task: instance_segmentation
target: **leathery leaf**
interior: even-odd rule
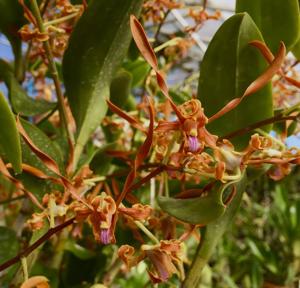
[[[196,225],[199,224],[205,225],[214,221],[224,214],[226,207],[222,200],[223,192],[234,183],[229,183],[225,184],[218,182],[213,189],[208,192],[206,196],[201,196],[196,198],[180,199],[164,197],[158,197],[158,203],[162,210],[166,212],[172,216],[184,222]]]
[[[1,150],[4,154],[4,155],[12,165],[13,168],[16,173],[20,173],[22,170],[21,164],[22,162],[21,150],[20,137],[17,129],[16,124],[15,118],[5,98],[0,91],[0,121],[2,128],[0,131],[0,142]]]
[[[267,64],[257,49],[249,45],[249,41],[258,40],[263,41],[262,36],[257,27],[251,18],[247,13],[241,13],[233,16],[223,23],[213,38],[205,54],[201,67],[198,90],[198,97],[203,105],[205,113],[209,118],[234,98],[240,97],[244,92],[250,83],[265,71]],[[268,84],[257,92],[243,100],[239,106],[224,115],[207,126],[210,132],[219,136],[223,136],[229,133],[242,128],[259,121],[273,116],[272,93],[271,84]],[[239,148],[245,147],[248,142],[250,134],[233,138],[233,143]],[[269,130],[271,126],[265,126],[264,129]]]
[[[300,58],[300,35],[298,39],[298,40],[294,45],[292,48],[292,52],[297,59],[298,61]],[[299,12],[300,12],[300,1],[298,0],[299,8]],[[299,17],[300,17],[300,13],[299,13]],[[299,26],[299,30],[300,32],[300,28]]]
[[[70,38],[69,45],[65,53],[63,60],[63,75],[65,83],[66,92],[77,126],[78,132],[75,150],[75,162],[77,161],[81,153],[83,147],[91,134],[100,123],[106,113],[107,109],[106,101],[109,97],[110,84],[113,78],[115,72],[127,52],[131,37],[129,26],[129,18],[130,14],[138,14],[142,4],[142,0],[95,0],[90,2],[86,11],[78,22]]]
[[[249,13],[262,33],[265,41],[273,53],[276,53],[280,41],[284,42],[288,50],[291,49],[298,39],[299,38],[300,26],[298,0],[263,0],[265,1],[257,0],[236,0],[236,12],[245,12]]]

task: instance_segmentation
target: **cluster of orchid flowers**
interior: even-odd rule
[[[47,9],[50,2],[44,1],[39,8],[44,18],[48,20],[43,23],[42,31],[40,28],[38,21],[29,8],[24,0],[18,0],[24,11],[24,16],[28,22],[27,24],[23,25],[19,31],[16,31],[24,42],[30,43],[27,54],[30,60],[36,60],[42,57],[43,63],[38,65],[38,68],[32,73],[36,81],[41,86],[42,79],[45,78],[46,68],[48,63],[45,54],[45,50],[43,47],[43,43],[51,38],[50,45],[54,57],[62,57],[67,45],[69,37],[73,29],[74,25],[81,16],[87,7],[87,4],[85,0],[82,1],[82,4],[73,5],[69,0],[55,0],[55,9]]]
[[[180,278],[184,279],[183,263],[187,261],[184,251],[184,240],[191,235],[198,236],[194,225],[187,225],[184,233],[179,237],[172,231],[160,241],[146,226],[153,228],[153,223],[163,225],[164,221],[178,224],[177,220],[165,215],[148,205],[143,205],[131,192],[162,172],[166,172],[171,178],[200,180],[203,178],[217,180],[227,183],[241,179],[243,171],[249,166],[259,167],[268,164],[273,164],[268,173],[272,179],[280,180],[289,173],[293,164],[299,164],[300,150],[295,148],[287,149],[281,145],[269,135],[252,134],[247,147],[242,151],[236,151],[230,141],[211,134],[206,128],[206,125],[233,109],[246,97],[254,93],[262,87],[272,78],[275,73],[281,73],[280,67],[285,56],[285,46],[281,44],[278,54],[274,57],[262,43],[255,42],[254,45],[262,51],[270,64],[265,73],[252,82],[240,98],[235,98],[214,115],[208,118],[199,100],[192,99],[178,106],[172,100],[169,94],[165,79],[159,70],[156,57],[147,39],[144,29],[135,17],[131,16],[130,24],[134,40],[145,59],[155,72],[158,84],[167,101],[171,107],[177,119],[173,121],[158,119],[155,114],[155,108],[154,99],[146,98],[149,120],[149,126],[146,130],[140,121],[123,111],[108,100],[108,104],[111,110],[146,135],[145,141],[139,148],[133,161],[128,159],[131,167],[121,191],[114,185],[112,193],[105,182],[105,176],[96,187],[91,185],[93,178],[97,178],[88,167],[84,167],[74,176],[70,171],[73,157],[71,153],[66,175],[62,175],[55,161],[34,144],[22,126],[21,121],[17,121],[19,131],[31,149],[57,177],[49,176],[35,168],[23,163],[23,170],[39,178],[50,180],[65,187],[65,193],[61,195],[56,194],[46,195],[41,204],[33,194],[26,190],[19,180],[11,176],[4,163],[0,162],[0,169],[3,175],[15,183],[21,192],[27,194],[42,212],[34,214],[27,224],[33,229],[42,228],[45,218],[49,218],[52,229],[57,223],[61,223],[71,214],[74,218],[73,235],[79,237],[83,223],[87,222],[91,225],[94,237],[96,241],[105,245],[117,243],[114,232],[119,218],[123,219],[127,226],[133,229],[137,228],[143,231],[153,243],[153,245],[144,244],[143,239],[137,232],[136,236],[142,243],[140,252],[136,252],[134,247],[127,245],[122,245],[118,251],[118,255],[128,269],[136,265],[146,258],[151,262],[152,268],[148,270],[151,280],[155,283],[166,281],[174,274],[178,274]],[[155,169],[137,182],[138,171],[142,168],[145,158],[152,153],[150,164],[160,163]],[[131,204],[131,207],[125,207],[124,200]]]

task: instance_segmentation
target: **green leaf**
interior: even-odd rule
[[[280,41],[284,42],[288,50],[292,48],[299,38],[300,26],[298,0],[263,0],[265,1],[257,0],[236,0],[236,12],[248,12],[261,31],[265,41],[273,53],[276,53]]]
[[[185,199],[179,199],[163,197],[158,197],[157,201],[163,211],[180,220],[192,224],[201,224],[205,225],[209,223],[214,221],[224,214],[226,207],[224,204],[222,199],[223,193],[232,183],[223,184],[217,183],[215,187],[205,196],[201,197]]]
[[[9,228],[0,226],[0,263],[3,263],[17,255],[19,251],[19,244],[15,231]],[[5,276],[1,275],[0,279],[0,283],[4,284],[3,282],[9,281],[13,274],[16,268],[15,266],[9,268],[9,269],[5,271],[6,275]]]
[[[85,260],[90,259],[96,256],[96,253],[93,251],[89,250],[86,248],[78,244],[73,240],[69,239],[66,243],[64,247],[64,249],[69,251],[77,257],[82,260]]]
[[[150,67],[148,63],[144,60],[141,58],[139,58],[133,61],[128,61],[124,63],[123,67],[132,74],[133,79],[132,80],[132,87],[135,87],[141,84],[150,71]]]
[[[78,22],[70,38],[69,45],[64,55],[63,62],[63,73],[67,95],[77,126],[78,132],[76,149],[75,154],[75,163],[81,153],[82,147],[85,145],[91,134],[99,124],[105,115],[107,110],[106,100],[109,96],[110,84],[116,71],[127,51],[131,37],[129,26],[129,18],[130,14],[137,14],[141,7],[143,0],[94,0],[89,3],[88,8]]]
[[[298,42],[293,46],[292,51],[292,52],[298,61],[300,58],[300,41],[296,41]]]
[[[2,126],[0,133],[0,141],[1,151],[6,155],[4,155],[12,165],[15,172],[19,174],[22,170],[21,164],[22,162],[22,155],[21,150],[20,137],[17,129],[16,124],[15,118],[6,100],[0,91],[0,122]]]
[[[239,208],[242,198],[242,196],[245,190],[247,182],[246,173],[241,180],[236,184],[236,193],[232,201],[228,204],[224,214],[215,221],[209,224],[204,228],[204,232],[201,236],[201,240],[191,268],[184,283],[183,287],[198,287],[200,272],[205,266],[208,262],[222,236],[231,224],[233,219],[237,212]]]
[[[242,96],[248,85],[264,72],[267,66],[265,61],[257,49],[249,45],[249,42],[255,40],[263,40],[261,35],[257,27],[251,18],[247,13],[241,13],[231,17],[226,21],[222,25],[213,38],[205,54],[201,67],[198,90],[198,97],[202,103],[205,114],[209,117],[213,115],[234,98]],[[272,93],[270,83],[256,93],[245,98],[238,107],[211,123],[207,127],[210,132],[219,136],[223,136],[229,133],[242,128],[259,121],[273,116]],[[250,134],[233,138],[233,142],[238,148],[242,148],[247,145]],[[265,130],[271,129],[269,125]]]
[[[9,98],[13,109],[15,113],[19,113],[24,116],[32,116],[39,115],[54,109],[56,107],[56,103],[52,103],[44,100],[37,100],[30,97],[26,93],[17,80],[12,70],[12,69],[8,63],[1,59],[0,60],[0,79],[4,80],[6,85],[9,92]]]
[[[45,153],[47,153],[58,165],[62,169],[64,164],[63,161],[62,153],[46,134],[38,128],[30,123],[22,119],[21,122],[23,127],[34,144]],[[54,175],[37,156],[32,152],[27,144],[22,140],[23,163],[31,165],[41,170],[45,173],[49,175]]]
[[[18,34],[18,30],[27,22],[23,15],[23,10],[17,0],[0,0],[0,32],[6,36],[10,42],[16,59],[15,64],[17,78],[22,77],[23,69],[19,69],[22,65],[22,43],[20,38]]]
[[[292,52],[297,59],[298,61],[300,58],[300,37],[297,42],[296,42],[292,48]],[[300,1],[298,0],[299,8],[300,10]],[[300,14],[299,15],[300,17]]]
[[[132,81],[132,77],[130,73],[123,69],[120,69],[112,81],[110,87],[110,98],[111,102],[112,102],[119,107],[122,108],[126,105],[128,98],[130,94]]]

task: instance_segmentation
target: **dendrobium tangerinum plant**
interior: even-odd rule
[[[143,144],[135,151],[107,151],[110,155],[118,157],[130,165],[130,170],[126,172],[126,180],[121,190],[112,175],[98,177],[86,164],[75,173],[72,169],[74,162],[74,154],[72,141],[67,169],[62,173],[56,162],[36,145],[27,133],[19,117],[17,121],[17,127],[25,142],[36,156],[42,161],[53,176],[47,175],[39,169],[22,163],[23,170],[30,174],[64,188],[64,192],[55,191],[43,197],[42,203],[29,191],[23,185],[20,180],[10,174],[11,165],[0,161],[0,171],[8,179],[16,185],[20,194],[25,193],[41,212],[35,212],[27,223],[32,230],[38,230],[45,226],[45,219],[49,219],[50,229],[46,236],[45,240],[68,225],[73,225],[71,233],[73,237],[81,238],[84,222],[91,227],[95,241],[102,245],[119,244],[115,232],[119,225],[126,225],[141,244],[139,248],[126,244],[118,247],[118,256],[123,262],[123,268],[128,270],[145,260],[149,265],[147,270],[153,283],[165,282],[176,274],[182,282],[185,278],[184,265],[189,263],[184,242],[190,237],[200,238],[196,228],[209,224],[214,218],[202,222],[186,221],[176,212],[169,213],[169,209],[157,209],[154,199],[156,195],[150,195],[150,204],[142,203],[137,194],[131,193],[156,177],[160,183],[159,196],[163,196],[167,179],[191,180],[197,183],[206,182],[203,189],[184,189],[175,197],[180,211],[180,201],[205,198],[206,203],[215,203],[221,206],[220,217],[225,213],[227,207],[236,197],[238,183],[244,178],[248,167],[264,168],[272,179],[279,180],[289,174],[293,165],[300,164],[300,150],[294,147],[289,149],[277,139],[262,131],[251,136],[247,147],[241,151],[237,151],[227,136],[219,137],[210,133],[206,126],[238,106],[244,98],[249,97],[268,83],[276,73],[285,78],[290,83],[299,87],[299,82],[283,74],[281,67],[286,54],[285,45],[281,41],[277,56],[273,55],[264,43],[255,41],[248,44],[259,49],[270,65],[265,72],[251,83],[241,97],[232,100],[211,117],[207,117],[200,101],[193,98],[177,106],[171,98],[163,73],[159,69],[155,53],[147,39],[144,29],[135,16],[130,17],[131,32],[137,47],[156,75],[158,85],[165,98],[164,104],[158,103],[154,96],[145,96],[139,107],[148,117],[145,123],[106,100],[115,120],[116,115],[125,120],[134,128],[140,131],[145,137]],[[30,31],[28,25],[21,30],[22,37],[44,41],[48,40],[48,34],[37,29]],[[2,270],[29,254],[35,248],[30,246],[24,253],[11,261],[0,266]],[[218,202],[210,202],[210,195],[214,195],[216,187],[220,190]],[[181,236],[173,229],[177,224],[183,227]],[[108,125],[117,123],[108,115],[105,120]],[[121,135],[118,141],[126,143],[126,135]],[[43,278],[36,278],[29,281],[48,282]],[[35,23],[34,16],[26,10],[33,24]],[[232,187],[226,197],[222,193],[229,187]],[[145,240],[140,232],[144,233],[149,240]],[[153,170],[146,175],[148,168]],[[165,196],[169,196],[166,188]],[[22,0],[22,5],[27,9]]]

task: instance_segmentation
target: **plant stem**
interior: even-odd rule
[[[149,238],[150,239],[156,244],[159,244],[159,242],[157,238],[144,226],[142,222],[135,220],[137,221],[134,221],[138,228],[142,230]]]
[[[66,227],[74,223],[75,219],[75,217],[73,217],[65,222],[53,228],[50,228],[47,233],[46,233],[40,238],[31,245],[22,251],[16,256],[12,258],[0,265],[0,272],[15,264],[20,261],[23,257],[26,257],[52,236],[62,230]]]
[[[157,29],[155,34],[154,37],[154,45],[156,45],[158,43],[158,39],[161,29],[164,24],[166,19],[170,12],[170,9],[168,9],[165,13],[163,18],[160,22]]]
[[[28,274],[27,260],[26,257],[22,257],[21,259],[22,269],[23,269],[24,281],[27,281],[29,277]]]
[[[67,112],[66,109],[63,95],[56,65],[53,56],[50,44],[48,40],[47,40],[43,42],[47,58],[49,63],[49,67],[50,73],[54,82],[57,98],[59,105],[59,111],[61,120],[66,131],[67,135],[72,142],[74,141],[73,136],[69,129],[68,122]],[[29,0],[32,5],[33,13],[36,19],[38,28],[41,33],[47,33],[46,29],[45,29],[42,17],[36,0]]]
[[[15,75],[18,82],[22,82],[24,78],[24,66],[22,52],[22,45],[18,43],[12,47],[14,52],[15,57],[14,68]]]
[[[74,13],[73,13],[69,15],[59,18],[49,21],[44,23],[44,26],[49,26],[58,24],[66,21],[76,17],[77,15],[78,17],[78,13],[76,12]]]
[[[288,120],[297,120],[298,116],[283,116],[283,114],[279,114],[275,116],[270,118],[268,118],[250,125],[249,126],[232,132],[226,135],[219,138],[219,142],[220,141],[224,139],[230,139],[244,134],[253,130],[264,126],[270,124],[277,122],[282,122]]]
[[[14,201],[21,200],[19,199],[23,199],[27,196],[24,195],[20,195],[22,196],[17,196],[13,198],[5,199],[7,200],[0,201],[0,205],[8,204]]]

